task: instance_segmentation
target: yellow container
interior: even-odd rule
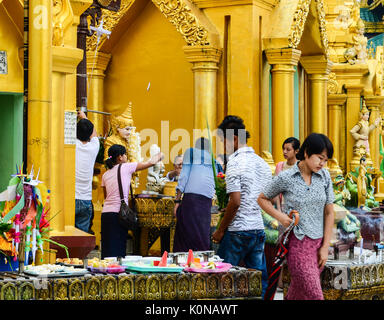
[[[164,187],[163,190],[163,194],[167,196],[176,196],[176,190],[177,182],[167,182]]]

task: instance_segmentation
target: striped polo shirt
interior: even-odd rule
[[[227,193],[240,192],[241,196],[240,205],[234,218],[228,228],[229,231],[263,230],[264,226],[260,207],[257,202],[258,197],[262,190],[272,179],[272,174],[269,166],[261,157],[257,155],[252,147],[245,146],[240,148],[230,155],[227,164],[226,175]]]

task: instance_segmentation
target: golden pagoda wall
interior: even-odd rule
[[[4,5],[0,0],[0,51],[6,51],[8,64],[8,74],[0,74],[0,92],[4,92],[23,93],[23,58],[21,50],[23,46],[23,36],[19,29],[15,27],[13,20],[14,19]]]
[[[141,134],[143,152],[148,151],[143,157],[149,158],[149,144],[156,143],[166,152],[165,144],[161,142],[162,121],[169,121],[163,123],[163,135],[165,139],[169,139],[168,130],[170,135],[174,129],[185,129],[192,136],[194,111],[193,106],[193,75],[191,69],[191,64],[187,62],[183,48],[185,42],[170,23],[162,16],[160,11],[149,1],[145,8],[134,20],[130,26],[120,39],[118,43],[111,51],[112,56],[111,61],[105,73],[104,90],[105,111],[118,114],[122,113],[127,107],[129,102],[132,102],[132,114],[137,133],[145,129],[156,130],[158,137],[158,141],[145,140],[145,135]],[[140,185],[137,192],[145,189],[146,173],[144,172],[140,177]],[[180,141],[180,136],[178,141],[169,141],[169,151]],[[168,164],[165,158],[166,172],[172,168],[172,164]],[[170,157],[172,162],[175,155],[167,153],[165,157]]]
[[[267,140],[269,133],[260,136],[260,108],[262,96],[261,90],[262,82],[262,46],[261,37],[263,33],[263,29],[268,27],[269,14],[273,7],[267,2],[260,3],[256,1],[231,1],[227,2],[217,1],[194,1],[216,27],[220,35],[220,44],[224,51],[218,74],[218,124],[228,114],[238,115],[244,119],[246,127],[251,135],[249,143],[257,152],[261,152],[261,145],[268,145],[267,141],[262,142],[261,138]]]

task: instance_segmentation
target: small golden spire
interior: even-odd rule
[[[363,105],[361,111],[360,110],[361,115],[363,115],[367,113],[369,113],[369,111],[367,107],[366,106],[365,100],[363,100]]]

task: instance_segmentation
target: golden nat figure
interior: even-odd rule
[[[369,158],[370,155],[369,141],[369,134],[375,129],[376,129],[380,122],[381,118],[379,117],[375,120],[373,124],[369,125],[369,117],[370,113],[363,101],[363,106],[360,112],[360,119],[358,123],[350,130],[350,132],[355,140],[356,141],[353,148],[354,157],[359,159],[365,152]]]

